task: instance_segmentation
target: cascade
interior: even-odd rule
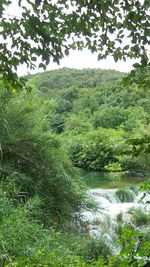
[[[92,199],[96,201],[96,202],[100,207],[103,211],[104,213],[108,214],[112,217],[114,215],[116,215],[121,212],[123,213],[125,212],[132,207],[136,207],[138,206],[138,202],[136,201],[135,203],[136,194],[133,190],[127,189],[128,190],[109,189],[101,189],[97,188],[99,189],[92,189],[88,190],[88,194]],[[99,215],[101,218],[101,213]]]
[[[105,202],[106,201],[108,203],[119,203],[120,201],[117,195],[116,194],[116,189],[90,189],[89,191],[89,195],[94,198],[94,199],[100,203],[101,203],[101,201]]]
[[[118,238],[117,234],[117,230],[119,218],[120,215],[122,225],[128,223],[131,225],[131,215],[127,212],[129,212],[130,208],[141,208],[146,210],[145,206],[145,202],[150,201],[150,196],[146,196],[145,200],[141,203],[139,202],[144,193],[136,194],[133,190],[129,189],[103,189],[97,188],[95,189],[89,189],[87,193],[90,198],[96,202],[99,208],[100,209],[96,212],[84,211],[82,214],[83,219],[89,226],[89,231],[91,236],[95,237],[99,237],[105,240],[106,243],[109,243],[109,245],[112,249],[113,253],[115,254],[119,252],[119,248],[114,245],[114,240]]]

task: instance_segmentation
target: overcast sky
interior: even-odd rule
[[[70,54],[70,56],[66,57],[61,60],[60,65],[56,65],[58,64],[52,62],[48,65],[47,70],[49,70],[61,68],[65,67],[70,68],[75,68],[79,69],[88,68],[93,68],[110,69],[114,69],[123,72],[130,72],[134,63],[134,61],[128,59],[125,63],[124,61],[120,61],[116,63],[113,59],[113,58],[109,56],[106,60],[102,60],[98,61],[97,58],[97,53],[93,54],[89,51],[87,50],[83,50],[85,51],[72,51]],[[19,75],[24,75],[28,73],[26,72],[33,73],[40,72],[43,70],[41,69],[37,69],[33,71],[27,70],[27,68],[23,66],[22,66],[20,67],[19,68]]]

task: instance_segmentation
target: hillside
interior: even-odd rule
[[[129,157],[120,157],[117,155],[119,146],[122,149],[127,148],[126,141],[128,139],[140,138],[149,132],[150,114],[150,92],[149,88],[140,88],[135,83],[131,86],[123,86],[121,81],[125,74],[111,70],[86,69],[82,70],[69,69],[65,69],[55,70],[35,75],[30,78],[30,83],[35,85],[43,94],[41,97],[50,103],[50,108],[47,112],[47,116],[52,129],[59,137],[67,150],[72,161],[75,166],[88,170],[114,170],[112,171],[132,169],[141,168],[141,166]]]
[[[86,88],[95,88],[100,86],[105,83],[107,83],[111,84],[111,83],[116,81],[126,75],[122,73],[114,70],[91,69],[85,69],[81,70],[65,68],[61,68],[63,69],[54,70],[41,73],[32,76],[33,78],[37,77],[37,89],[45,92],[49,90],[58,89],[66,89],[71,87]]]

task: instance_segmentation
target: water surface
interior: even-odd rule
[[[89,188],[105,188],[103,189],[116,188],[132,187],[134,188],[137,184],[141,183],[143,179],[141,177],[125,173],[113,172],[92,172],[88,173],[84,172],[82,174],[84,181]]]

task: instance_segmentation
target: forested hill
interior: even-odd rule
[[[37,74],[31,77],[37,78],[37,86],[38,90],[44,91],[48,91],[50,89],[66,89],[71,87],[86,88],[93,88],[98,87],[105,83],[113,83],[124,76],[126,74],[113,70],[93,69],[85,69],[81,70],[65,68],[49,71],[42,73]]]
[[[65,69],[55,70],[30,76],[29,83],[40,91],[40,99],[46,101],[47,110],[46,114],[49,124],[53,132],[58,135],[69,154],[72,161],[75,166],[88,170],[96,171],[107,170],[111,170],[115,171],[122,170],[137,169],[137,164],[129,157],[119,157],[117,151],[119,146],[122,150],[126,145],[126,140],[131,138],[142,138],[144,134],[149,134],[150,114],[150,90],[146,87],[141,87],[135,83],[129,86],[123,86],[121,82],[125,74],[112,70],[88,69],[78,70],[63,68]]]

